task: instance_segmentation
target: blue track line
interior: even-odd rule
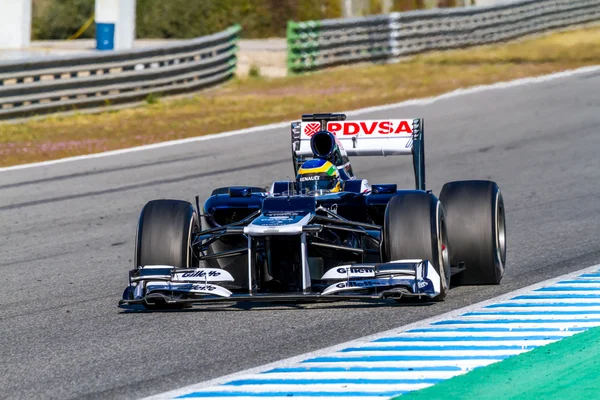
[[[367,367],[363,366],[343,367],[331,367],[312,366],[308,367],[301,367],[279,368],[263,372],[266,373],[287,373],[310,372],[403,372],[410,371],[423,372],[427,371],[436,372],[445,372],[462,371],[463,369],[457,366],[426,366],[404,367]]]
[[[348,391],[328,392],[324,391],[306,392],[297,391],[281,392],[241,392],[219,391],[208,391],[204,392],[195,392],[177,397],[179,399],[191,398],[222,397],[341,397],[384,397],[388,398],[397,396],[406,393],[407,391],[368,392],[356,392]]]
[[[600,307],[600,302],[590,302],[588,303],[502,303],[489,305],[483,308],[517,308],[540,307],[587,307]]]
[[[554,328],[546,328],[542,327],[536,328],[520,328],[498,327],[453,327],[448,328],[420,328],[407,331],[413,333],[442,332],[465,332],[463,333],[472,332],[570,332],[581,332],[590,328],[584,327],[572,327],[564,329]]]
[[[499,350],[511,350],[532,349],[538,346],[529,345],[525,346],[508,345],[504,346],[500,345],[494,346],[488,346],[448,345],[439,345],[437,346],[386,346],[356,347],[343,349],[338,352],[344,353],[349,352],[374,351],[388,352],[393,351],[448,351],[452,350],[461,351],[486,350],[490,351]]]
[[[559,340],[565,337],[563,336],[557,336],[546,335],[542,336],[507,337],[481,336],[462,336],[440,337],[433,336],[421,337],[395,337],[383,338],[372,341],[375,342],[417,342],[421,341],[426,342],[444,342],[467,341],[483,342],[490,341],[505,341],[528,340]]]
[[[463,356],[457,355],[452,356],[428,355],[383,355],[381,356],[344,357],[319,357],[302,361],[300,363],[328,363],[351,362],[378,362],[401,361],[451,361],[474,360],[501,360],[510,356],[508,355],[497,355],[492,356],[484,355],[477,356],[467,355]]]
[[[474,324],[508,324],[535,323],[539,324],[546,323],[578,323],[585,322],[600,323],[600,319],[587,319],[583,320],[579,319],[558,319],[554,320],[550,319],[533,319],[529,320],[517,319],[509,320],[511,319],[487,320],[450,320],[438,321],[431,324],[432,325],[460,325],[467,324],[465,325]]]
[[[545,295],[523,295],[512,298],[511,300],[536,300],[545,299],[549,300],[554,299],[600,299],[600,294],[549,294]],[[577,303],[572,303],[575,305]]]
[[[296,379],[290,378],[288,379],[247,379],[234,381],[223,384],[226,386],[262,385],[275,384],[281,385],[292,384],[304,385],[323,384],[382,384],[386,385],[397,384],[435,384],[445,379],[435,379],[420,378],[410,379],[363,379],[365,378],[353,379],[349,378],[345,379]]]
[[[600,311],[588,311],[584,310],[574,311],[552,311],[544,310],[542,311],[500,311],[478,312],[471,312],[463,314],[462,316],[485,316],[508,315],[522,316],[529,315],[538,315],[542,316],[551,315],[600,315]]]
[[[600,287],[591,287],[569,286],[562,286],[560,287],[556,286],[552,286],[550,287],[536,289],[535,292],[560,292],[583,291],[596,291],[600,292]]]

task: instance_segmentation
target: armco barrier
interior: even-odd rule
[[[140,101],[151,95],[174,94],[198,89],[218,84],[233,76],[237,60],[236,56],[240,27],[236,25],[220,33],[153,48],[87,54],[78,56],[48,58],[26,61],[0,63],[0,120],[84,108]]]
[[[288,22],[287,36],[288,48],[288,72],[292,74],[342,64],[367,61],[390,61],[403,56],[426,51],[465,47],[509,40],[533,33],[600,20],[600,0],[527,0],[502,5],[414,11],[369,17],[300,22]]]

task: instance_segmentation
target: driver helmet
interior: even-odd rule
[[[299,169],[297,177],[298,189],[302,194],[316,194],[338,192],[341,190],[341,179],[337,167],[332,163],[324,159],[313,159],[305,162]]]

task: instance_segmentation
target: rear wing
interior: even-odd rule
[[[412,155],[415,175],[415,187],[419,190],[425,190],[424,124],[423,119],[400,119],[364,120],[346,121],[346,114],[308,114],[302,116],[302,121],[291,122],[292,149],[296,171],[299,165],[308,158],[315,157],[311,143],[313,136],[318,132],[325,131],[329,132],[335,136],[335,140],[345,156],[375,156]]]

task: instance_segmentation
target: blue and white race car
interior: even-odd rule
[[[446,297],[451,282],[459,284],[498,284],[503,277],[506,257],[506,239],[504,205],[498,185],[490,181],[458,181],[445,184],[438,198],[425,188],[424,128],[422,119],[347,121],[345,114],[310,114],[291,124],[292,154],[296,180],[272,182],[270,189],[242,186],[215,189],[201,209],[197,196],[195,208],[190,202],[178,200],[153,200],[146,204],[140,215],[137,232],[134,269],[129,272],[129,283],[119,304],[122,308],[134,310],[189,307],[196,303],[264,301],[294,302],[324,300],[377,300],[415,297],[438,301]],[[348,156],[409,155],[413,157],[415,188],[399,190],[396,184],[372,184],[355,176]]]

